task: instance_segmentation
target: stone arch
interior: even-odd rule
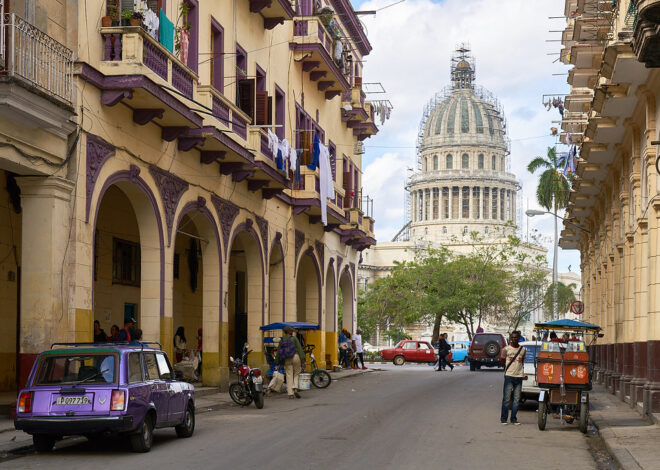
[[[342,293],[342,328],[346,328],[351,332],[353,332],[356,325],[354,306],[354,286],[352,274],[347,264],[342,271],[339,277],[339,281],[338,286]]]
[[[309,246],[302,254],[298,262],[298,266],[296,272],[296,321],[302,321],[315,322],[322,325],[322,300],[321,291],[322,285],[320,268],[312,246]]]
[[[282,234],[278,231],[271,245],[269,258],[268,273],[269,279],[268,283],[269,287],[268,306],[269,306],[268,323],[279,321],[286,321],[286,268],[284,252],[281,241]]]
[[[221,363],[220,356],[221,347],[219,334],[219,326],[222,322],[222,250],[220,234],[215,218],[209,209],[205,198],[199,196],[197,200],[186,203],[179,212],[174,225],[171,259],[173,268],[175,268],[174,258],[179,257],[179,279],[184,277],[180,274],[185,271],[184,265],[189,264],[189,270],[193,271],[190,265],[192,243],[199,247],[202,259],[201,268],[201,286],[197,296],[191,295],[187,291],[191,284],[184,285],[173,278],[171,286],[172,298],[172,333],[180,325],[186,327],[187,347],[194,350],[198,346],[195,340],[198,328],[203,328],[204,361],[202,363],[202,380],[205,385],[220,385],[219,367]],[[192,302],[193,306],[178,311],[177,307],[185,303],[185,297],[196,297],[198,301]],[[184,244],[189,244],[186,257],[180,256],[186,252]]]
[[[135,215],[139,237],[140,257],[139,301],[136,313],[139,327],[144,331],[144,340],[160,341],[161,319],[164,315],[165,305],[164,279],[165,279],[164,235],[161,211],[155,193],[148,184],[140,175],[141,171],[139,167],[131,165],[129,170],[116,171],[105,178],[102,186],[91,195],[93,209],[89,221],[94,233],[98,224],[103,199],[111,187],[117,188],[128,201]],[[92,271],[92,308],[96,316],[106,309],[96,303],[98,299],[96,293],[97,283],[93,281],[94,275]],[[123,320],[114,318],[115,314],[122,316],[130,304],[124,303],[124,312],[117,313],[110,307],[111,324]]]
[[[328,332],[336,331],[337,325],[337,278],[334,267],[334,259],[331,259],[326,272],[325,297],[325,321],[322,329]]]

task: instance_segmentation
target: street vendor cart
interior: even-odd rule
[[[568,424],[578,421],[580,432],[587,433],[589,410],[589,392],[592,388],[592,363],[590,359],[588,347],[594,344],[600,335],[601,328],[596,325],[568,319],[562,319],[543,323],[537,323],[534,328],[543,340],[535,360],[536,381],[541,390],[539,395],[538,418],[538,430],[545,430],[548,414]],[[550,340],[552,331],[557,335],[556,339]],[[560,337],[564,336],[563,342]]]

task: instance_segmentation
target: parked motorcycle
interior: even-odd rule
[[[247,360],[248,356],[252,351],[248,349],[248,343],[245,343],[242,353],[242,357],[239,359],[230,358],[233,364],[232,369],[237,376],[238,382],[232,383],[229,388],[229,393],[233,401],[242,406],[247,406],[254,402],[256,407],[260,410],[264,405],[264,398],[263,379],[260,368],[250,368],[247,364]]]

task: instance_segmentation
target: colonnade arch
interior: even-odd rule
[[[354,308],[354,296],[353,281],[348,267],[346,267],[341,274],[338,285],[341,292],[342,306],[342,328],[347,328],[350,332],[354,332],[353,328],[356,324]]]
[[[311,247],[301,255],[296,272],[296,321],[316,323],[321,323],[321,285],[322,285],[319,267]]]
[[[269,290],[268,313],[268,323],[271,323],[286,320],[285,315],[285,267],[284,254],[281,243],[275,242],[272,246],[270,252],[268,273],[269,275]]]

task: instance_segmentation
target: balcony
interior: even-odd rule
[[[68,120],[73,114],[73,52],[66,47],[15,14],[0,14],[0,66],[2,70],[0,74],[0,114],[10,120],[34,128],[44,129],[61,137],[66,137],[75,127]]]
[[[647,21],[654,23],[660,23],[660,0],[632,0],[630,1],[636,3],[637,11],[640,18]]]
[[[250,12],[262,15],[264,22],[264,28],[270,30],[280,24],[283,24],[285,20],[291,20],[295,14],[294,8],[288,0],[249,0],[250,8]]]
[[[357,124],[367,121],[370,117],[365,108],[365,103],[366,95],[360,86],[354,86],[349,91],[342,93],[342,121],[347,123],[347,128],[352,128]],[[347,110],[348,106],[350,106],[350,110]]]
[[[292,188],[289,194],[291,199],[291,203],[295,215],[306,213],[309,217],[309,222],[313,224],[321,222],[319,169],[313,171],[303,165],[300,170],[300,180],[292,182]],[[327,231],[347,222],[346,215],[342,206],[344,191],[335,184],[335,199],[327,201],[327,222],[326,231]]]
[[[294,36],[289,48],[294,52],[294,60],[302,63],[303,72],[309,72],[309,79],[317,84],[318,91],[324,93],[326,99],[331,99],[349,90],[350,86],[344,74],[341,58],[336,58],[334,53],[336,42],[322,23],[318,17],[295,17],[294,22]]]
[[[640,62],[644,63],[647,68],[656,68],[660,67],[660,23],[657,23],[645,20],[640,20],[636,22],[634,30],[632,43],[633,49]]]

